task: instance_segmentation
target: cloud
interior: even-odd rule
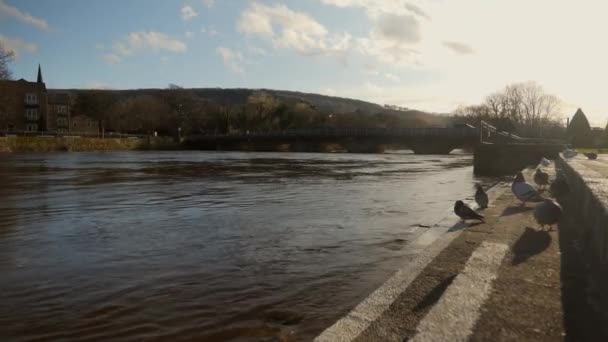
[[[112,51],[102,56],[105,61],[113,64],[121,62],[124,58],[124,57],[131,56],[141,51],[149,51],[156,52],[166,51],[176,53],[182,53],[186,51],[187,47],[185,43],[177,39],[172,38],[163,33],[152,31],[147,32],[143,31],[138,32],[131,32],[118,41],[115,41],[112,46]]]
[[[370,20],[370,30],[366,37],[361,37],[356,39],[357,50],[364,55],[373,58],[382,63],[392,63],[398,65],[421,65],[419,43],[423,40],[422,21],[430,21],[431,16],[424,10],[408,1],[402,0],[320,0],[324,4],[342,8],[350,7],[363,9]]]
[[[181,8],[181,17],[183,21],[187,21],[192,19],[193,18],[198,16],[198,14],[191,6],[187,5],[186,5]]]
[[[4,36],[0,34],[0,43],[8,52],[14,52],[15,58],[19,58],[22,52],[26,52],[32,54],[37,52],[38,48],[36,44],[26,42],[18,38],[11,38]]]
[[[186,38],[193,38],[194,36],[194,32],[190,31],[186,31],[184,35],[185,35]]]
[[[42,30],[47,31],[49,30],[49,26],[46,20],[39,18],[34,17],[27,13],[22,12],[17,8],[9,5],[0,0],[0,15],[2,14],[7,15],[13,17],[19,21],[36,27]]]
[[[266,55],[269,53],[264,49],[259,47],[253,46],[248,46],[248,48],[249,54],[254,55]]]
[[[224,47],[219,47],[215,50],[221,57],[225,66],[233,73],[240,74],[244,73],[244,70],[242,66],[243,62],[243,58],[241,54],[232,50],[232,49]]]
[[[376,22],[376,28],[374,34],[380,38],[394,41],[396,43],[418,43],[421,39],[420,25],[418,20],[415,16],[407,14],[397,15],[399,14],[389,14],[387,13],[378,18]]]
[[[291,49],[302,55],[308,56],[321,55],[331,55],[344,56],[346,51],[350,48],[351,37],[349,33],[335,34],[330,34],[325,27],[307,14],[294,11],[283,5],[268,6],[254,2],[242,13],[237,26],[238,30],[242,33],[272,42],[275,48]]]
[[[390,13],[400,15],[409,13],[427,19],[431,18],[429,14],[418,6],[414,4],[409,0],[320,0],[322,4],[343,8],[352,7],[364,9],[370,17],[376,17],[384,13]]]
[[[205,27],[202,27],[200,31],[202,33],[206,33],[208,36],[213,37],[219,35],[219,32],[214,29],[209,29]]]
[[[212,8],[214,6],[215,2],[215,0],[202,0],[203,5],[207,7],[208,8]]]
[[[111,53],[109,53],[102,56],[102,57],[107,63],[114,64],[120,63],[123,60],[118,55]]]
[[[400,77],[394,74],[390,73],[384,73],[384,77],[392,81],[398,82],[401,81]]]
[[[96,43],[95,45],[95,49],[99,50],[103,50],[105,48],[104,44],[100,43]]]
[[[465,55],[466,54],[473,54],[474,52],[473,48],[470,46],[466,44],[458,42],[450,41],[444,41],[443,44],[446,47],[456,53]]]

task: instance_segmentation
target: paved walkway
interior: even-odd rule
[[[552,341],[560,340],[579,341],[608,341],[608,326],[599,321],[593,307],[589,305],[584,263],[581,256],[579,231],[576,218],[571,216],[569,199],[563,199],[566,215],[557,229],[549,232],[539,230],[532,216],[533,204],[521,207],[506,185],[502,185],[502,192],[485,211],[486,223],[468,226],[456,225],[451,230],[459,230],[459,234],[423,267],[401,292],[392,295],[389,302],[365,324],[344,334],[338,323],[317,340],[368,341]],[[361,304],[349,320],[365,320],[368,306]],[[531,180],[531,170],[525,175]]]

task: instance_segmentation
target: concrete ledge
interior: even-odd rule
[[[575,202],[573,206],[583,220],[579,226],[582,231],[583,240],[581,248],[585,259],[589,266],[591,287],[590,292],[592,297],[596,297],[594,306],[608,307],[608,178],[608,165],[597,161],[591,161],[580,158],[566,159],[560,156],[556,161],[556,165],[565,177],[570,187],[571,195]]]

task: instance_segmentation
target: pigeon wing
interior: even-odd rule
[[[515,183],[512,189],[515,196],[519,199],[523,201],[530,202],[540,201],[544,200],[532,185],[526,182],[522,182],[518,183]]]

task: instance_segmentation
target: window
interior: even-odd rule
[[[62,117],[61,117],[57,119],[57,125],[60,126],[67,126],[67,119]]]
[[[35,132],[33,131],[38,131],[38,125],[36,124],[26,124],[26,131],[30,131]]]
[[[37,121],[39,117],[38,114],[38,110],[35,108],[27,108],[25,114],[27,120],[32,121]]]
[[[27,93],[26,96],[25,100],[26,104],[36,104],[38,103],[37,94],[33,93]]]
[[[65,105],[59,105],[55,106],[57,107],[57,113],[64,114],[68,113],[67,112],[67,106]]]

